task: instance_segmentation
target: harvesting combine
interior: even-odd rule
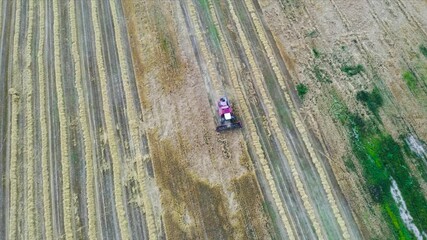
[[[218,109],[219,120],[219,124],[216,128],[217,133],[218,132],[240,128],[242,127],[241,123],[239,122],[233,113],[233,111],[226,97],[221,97],[217,103]]]

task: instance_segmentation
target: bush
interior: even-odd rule
[[[300,83],[302,84],[298,84],[296,87],[297,92],[298,96],[302,99],[304,99],[304,97],[308,91],[308,87],[304,84]]]
[[[364,103],[373,114],[378,117],[378,112],[379,108],[383,106],[383,99],[380,93],[378,88],[374,88],[371,93],[370,93],[366,91],[359,91],[356,95],[356,99],[361,102]]]

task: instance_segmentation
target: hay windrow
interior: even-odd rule
[[[41,135],[41,145],[42,173],[43,187],[44,227],[47,239],[53,239],[52,214],[50,194],[50,176],[49,172],[48,137],[47,123],[48,125],[47,116],[47,108],[46,110],[47,103],[45,87],[46,87],[45,76],[45,67],[44,63],[45,57],[44,58],[45,42],[45,28],[44,24],[40,24],[39,36],[40,36],[37,56],[39,60],[38,61],[38,67],[39,77],[38,75],[40,90],[39,100],[40,102],[40,113]],[[39,6],[40,23],[45,23],[45,6],[42,2]]]
[[[26,145],[28,149],[25,149],[27,158],[27,191],[28,205],[26,209],[26,213],[27,217],[26,222],[28,229],[28,236],[35,236],[35,226],[36,222],[35,211],[34,180],[34,164],[35,160],[34,147],[34,130],[33,107],[32,105],[33,101],[33,91],[32,87],[33,81],[33,73],[31,67],[31,55],[32,57],[31,45],[33,42],[33,28],[35,20],[34,17],[34,2],[29,0],[29,23],[30,21],[29,30],[30,28],[27,38],[25,50],[26,54],[24,74],[23,78],[24,80],[24,93],[26,98],[25,102],[26,116],[26,128],[27,132],[26,141]]]

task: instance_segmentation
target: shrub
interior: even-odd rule
[[[423,45],[419,45],[421,46],[419,48],[421,53],[427,58],[427,47]]]
[[[318,50],[315,48],[312,49],[313,53],[313,54],[315,58],[319,58],[321,54],[320,54],[319,50]]]
[[[302,84],[298,84],[296,87],[297,92],[298,96],[302,99],[304,99],[304,97],[308,91],[308,87],[304,84],[300,83]]]
[[[363,66],[364,65],[359,64],[357,65],[352,66],[348,65],[345,65],[341,67],[341,71],[345,72],[348,76],[353,76],[358,74],[364,71],[365,70]]]
[[[403,73],[403,76],[402,76],[406,83],[409,89],[413,92],[415,92],[417,88],[417,78],[413,72],[409,70]]]

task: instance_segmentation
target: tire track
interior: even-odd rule
[[[212,60],[209,55],[207,47],[199,27],[195,29],[195,34],[199,44],[200,48],[200,52],[202,53],[203,59],[206,59],[206,62],[203,64],[207,69],[208,74],[204,76],[205,81],[208,82],[208,86],[212,83],[213,91],[214,89],[214,94],[212,94],[210,90],[212,101],[216,101],[217,98],[218,100],[218,94],[224,92],[223,87],[221,87],[221,85],[218,81],[218,76],[212,65]],[[195,25],[196,23],[197,25],[197,19],[196,12],[197,12],[194,6],[195,5],[189,4],[188,0],[187,0],[185,4],[189,6],[189,10],[190,16]],[[214,108],[212,110],[215,112]]]
[[[94,24],[94,34],[96,38],[96,42],[95,46],[97,62],[98,62],[100,82],[101,83],[103,108],[104,112],[106,124],[108,140],[110,147],[113,168],[114,186],[115,191],[114,192],[115,203],[118,217],[121,237],[123,239],[129,239],[128,224],[126,217],[126,213],[125,208],[123,204],[123,191],[121,177],[121,166],[119,160],[117,143],[115,141],[116,138],[114,132],[113,116],[110,110],[112,107],[108,97],[107,83],[106,76],[102,73],[106,73],[103,58],[104,60],[104,56],[100,47],[102,46],[102,37],[100,33],[100,28],[99,23],[97,18],[99,17],[98,10],[96,4],[91,4],[91,9],[92,21]]]
[[[63,93],[63,104],[66,120],[68,156],[67,160],[69,176],[67,180],[69,182],[70,206],[71,211],[69,216],[71,228],[70,231],[74,233],[74,238],[87,238],[87,228],[82,228],[87,225],[87,217],[85,197],[85,178],[86,176],[83,146],[83,138],[81,128],[78,119],[78,103],[76,90],[73,77],[74,69],[74,64],[72,60],[71,47],[71,38],[69,18],[69,3],[62,1],[58,1],[57,10],[61,18],[59,19],[57,29],[59,29],[59,41],[58,45],[61,50],[59,55],[60,59],[61,86]],[[63,196],[67,194],[63,190]]]
[[[69,10],[69,18],[71,34],[71,52],[74,65],[74,75],[76,90],[77,90],[79,123],[83,134],[84,154],[86,165],[86,196],[88,228],[88,239],[97,239],[96,228],[96,220],[95,194],[94,174],[93,152],[89,127],[88,118],[86,111],[86,107],[83,87],[82,82],[81,63],[79,54],[77,48],[77,31],[76,18],[77,20],[76,7],[74,1],[70,1]]]
[[[68,133],[67,122],[65,114],[64,92],[62,86],[61,62],[60,55],[61,52],[60,47],[60,19],[58,7],[59,3],[58,0],[53,0],[53,13],[54,17],[53,21],[54,37],[53,41],[54,45],[54,68],[57,97],[57,106],[59,114],[60,141],[61,157],[62,178],[63,210],[64,231],[66,239],[70,239],[73,238],[72,226],[71,222],[72,212],[71,200],[70,177],[69,152]]]
[[[20,6],[20,12],[16,13],[20,15],[20,25],[18,41],[18,56],[17,61],[19,72],[14,80],[17,83],[14,88],[17,92],[19,96],[18,127],[18,162],[21,163],[17,165],[17,214],[16,212],[17,220],[17,238],[26,238],[27,229],[26,228],[26,220],[25,213],[27,205],[27,177],[26,173],[27,159],[27,147],[25,143],[27,134],[26,125],[26,117],[27,97],[25,90],[26,81],[24,78],[25,54],[24,56],[26,39],[29,30],[28,27],[29,23],[28,14],[28,2],[21,1]]]
[[[387,21],[383,20],[383,17],[379,17],[377,13],[374,2],[366,0],[370,10],[372,17],[379,27],[386,33],[384,36],[386,44],[392,49],[396,49],[395,45],[398,45],[397,49],[404,49],[409,44],[405,42],[404,45],[398,41],[399,38],[393,31],[387,23]],[[408,113],[406,108],[398,105],[400,104],[396,104],[395,99],[390,88],[385,84],[381,81],[376,81],[372,84],[380,89],[383,89],[383,96],[387,97],[387,100],[396,108],[398,112],[405,112],[407,116],[414,115],[410,112]],[[334,0],[330,0],[331,5],[341,20],[345,25],[347,31],[351,32],[351,26],[350,22],[345,14],[341,10]],[[417,76],[419,74],[417,70],[411,67],[410,60],[412,57],[407,53],[402,52],[400,56],[403,60],[404,64]],[[358,44],[358,49],[360,53],[368,56],[367,59],[372,59],[372,50],[370,53],[368,48],[363,44]],[[399,2],[396,2],[398,8],[401,10],[404,17],[415,30],[416,28],[407,13]],[[362,41],[357,34],[355,37],[358,43],[362,43]],[[398,53],[392,53],[389,49],[389,53],[393,57],[397,57]],[[421,88],[425,89],[425,83],[421,86]],[[419,51],[411,47],[414,52]],[[390,70],[384,69],[385,73]],[[414,97],[415,97],[412,92],[409,93]],[[423,103],[422,101],[418,101],[419,103]],[[413,122],[413,119],[408,120]],[[422,33],[425,35],[425,32]]]
[[[11,70],[10,63],[11,57],[10,43],[13,39],[14,16],[13,7],[13,2],[9,1],[1,1],[1,24],[0,47],[0,102],[4,104],[0,104],[0,180],[0,208],[5,210],[0,212],[0,236],[7,236],[9,225],[9,211],[5,209],[9,209],[10,179],[10,139],[9,135],[11,110],[11,104],[8,90],[11,84]]]
[[[125,56],[125,49],[129,47],[127,39],[120,33],[118,26],[122,26],[119,22],[117,2],[112,0],[112,5],[110,1],[113,23],[115,27],[115,39],[120,42],[117,45],[117,50],[119,58],[119,67],[121,70],[125,95],[125,100],[127,104],[126,112],[128,117],[131,140],[130,145],[133,158],[132,162],[136,162],[136,164],[140,166],[136,169],[141,169],[140,174],[136,171],[132,171],[138,181],[139,197],[138,199],[143,199],[138,201],[139,206],[141,206],[145,214],[146,227],[147,227],[149,239],[156,239],[156,231],[152,209],[150,201],[146,197],[147,193],[145,186],[145,180],[146,176],[144,163],[146,163],[147,158],[142,156],[144,147],[137,143],[142,143],[141,136],[141,128],[137,121],[139,121],[137,109],[133,100],[132,90],[130,84],[131,79],[127,70],[132,69],[127,63],[125,68],[124,66],[127,62]],[[131,78],[134,82],[135,78]],[[143,236],[138,236],[139,238]]]
[[[407,8],[404,3],[404,2],[400,0],[396,0],[396,2],[399,8],[405,16],[409,23],[410,23],[416,26],[423,34],[425,38],[427,37],[427,33],[422,26],[422,25],[410,12],[406,10]]]
[[[45,0],[46,14],[46,29],[45,62],[46,69],[47,89],[48,109],[47,107],[48,125],[49,159],[50,169],[49,167],[50,181],[50,189],[52,209],[52,222],[54,239],[62,237],[65,233],[64,227],[63,210],[62,175],[63,171],[62,169],[61,158],[62,154],[61,151],[64,146],[61,146],[61,135],[60,117],[58,101],[58,93],[56,87],[58,83],[55,82],[62,79],[57,79],[56,71],[60,71],[54,68],[59,63],[55,63],[55,44],[57,44],[54,29],[56,23],[55,16],[53,0]]]
[[[12,25],[12,20],[8,21],[6,25],[6,19],[12,19],[7,17],[12,11],[7,11],[7,1],[1,1],[0,4],[0,52],[0,75],[3,76],[3,81],[0,81],[0,102],[4,103],[0,105],[0,177],[0,201],[0,209],[8,209],[7,204],[7,199],[8,189],[6,185],[8,183],[7,172],[8,158],[6,157],[8,151],[7,144],[8,134],[7,130],[9,124],[8,117],[9,119],[8,108],[9,103],[8,98],[8,85],[9,77],[6,72],[7,66],[9,48],[8,47],[6,34],[9,35],[9,31],[8,26]],[[7,225],[6,221],[8,212],[6,211],[0,211],[0,236],[6,236],[6,229]]]
[[[39,1],[35,1],[33,10],[34,12],[33,36],[33,43],[31,44],[32,54],[32,62],[30,66],[32,73],[32,105],[34,136],[33,145],[34,143],[34,206],[35,210],[34,220],[35,228],[35,232],[32,237],[35,239],[43,239],[44,238],[44,217],[43,213],[44,209],[43,204],[43,186],[42,171],[43,167],[41,155],[42,150],[41,143],[42,141],[41,136],[40,109],[41,111],[40,102],[39,70],[38,69],[39,61],[43,60],[38,58],[39,45],[40,37],[40,26],[42,23],[40,22],[41,16],[39,16],[40,10],[42,3]]]
[[[45,16],[45,2],[41,2],[39,10],[40,22],[40,27],[38,53],[38,65],[39,77],[38,75],[40,90],[39,98],[40,104],[40,115],[41,137],[41,147],[42,171],[43,192],[44,224],[44,234],[47,239],[53,239],[52,211],[51,207],[52,205],[50,195],[50,189],[49,187],[50,183],[49,164],[48,160],[50,159],[48,143],[48,136],[47,125],[48,121],[46,116],[47,112],[47,105],[46,92],[47,86],[45,80],[45,68],[44,61],[46,60],[43,54],[45,51],[46,44],[45,41],[45,27],[46,21]]]
[[[392,50],[396,44],[399,48],[403,50],[411,44],[406,43],[402,44],[399,40],[399,36],[389,27],[383,19],[378,16],[377,11],[374,4],[371,0],[366,0],[366,1],[370,8],[370,12],[374,20],[378,25],[378,26],[387,34],[383,37],[387,39],[387,44]],[[420,78],[420,74],[418,70],[411,66],[411,53],[401,52],[400,56],[403,60],[404,64],[411,70],[411,72],[417,76],[417,78]],[[390,96],[391,92],[386,85],[380,83],[380,82],[373,83],[377,85],[381,85],[382,88],[387,89],[390,94],[386,94],[390,102],[397,108],[399,112],[405,112],[404,108],[398,107],[399,105],[395,103],[393,96]],[[362,49],[366,55],[370,56],[371,55],[366,48],[362,44]],[[426,84],[423,84],[419,87],[426,91]],[[415,52],[418,50],[411,47],[410,48]],[[402,7],[398,4],[401,11],[404,11]],[[403,13],[409,22],[408,16]],[[341,18],[346,19],[345,14]],[[411,91],[410,93],[415,98],[416,98]],[[390,35],[392,37],[386,37]],[[406,114],[410,116],[410,113]],[[338,9],[338,5],[336,8]]]
[[[18,236],[17,228],[18,198],[18,158],[18,122],[19,118],[18,117],[20,106],[20,95],[16,87],[18,87],[17,83],[15,79],[21,79],[21,73],[19,67],[19,36],[21,27],[20,22],[20,17],[21,9],[20,0],[15,3],[15,24],[13,37],[12,78],[11,86],[8,91],[10,96],[11,104],[10,117],[11,115],[10,130],[10,169],[9,182],[10,186],[9,209],[9,223],[7,229],[8,233],[7,235],[9,239],[16,239]]]

